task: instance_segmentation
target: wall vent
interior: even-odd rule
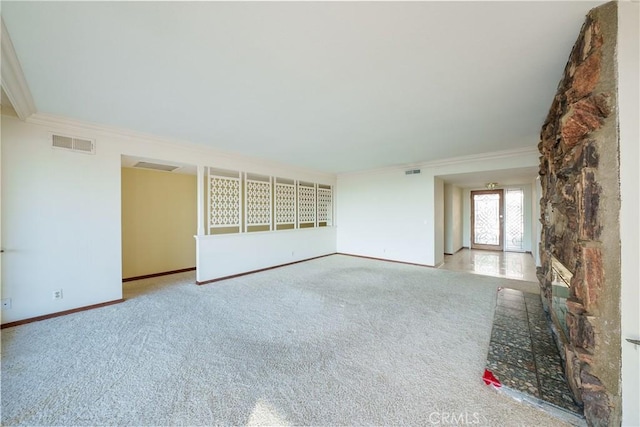
[[[421,170],[419,169],[412,169],[414,170],[409,170],[405,171],[405,175],[421,174]]]
[[[95,154],[95,141],[93,140],[73,137],[55,134],[52,134],[52,147],[57,148],[64,149],[77,152],[89,154]]]
[[[171,172],[175,170],[180,168],[180,166],[177,166],[164,164],[154,163],[141,161],[136,163],[133,167],[136,168],[142,168],[155,170]]]

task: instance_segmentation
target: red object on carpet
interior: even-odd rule
[[[483,379],[486,385],[492,385],[497,388],[501,387],[501,383],[500,382],[489,369],[485,369],[483,377]]]

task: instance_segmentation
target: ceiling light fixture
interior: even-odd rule
[[[498,185],[498,183],[496,182],[490,182],[485,185],[487,189],[491,190],[495,189]]]

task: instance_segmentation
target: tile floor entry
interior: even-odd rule
[[[470,273],[537,282],[535,261],[531,253],[494,251],[484,250],[461,249],[461,250],[451,255],[445,255],[444,259],[444,263],[440,268],[445,270],[458,271],[462,271]]]

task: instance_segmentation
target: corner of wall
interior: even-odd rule
[[[620,143],[620,193],[621,200],[620,221],[621,253],[621,315],[622,361],[621,381],[622,391],[622,424],[626,426],[640,426],[640,412],[637,405],[640,399],[640,357],[639,347],[625,339],[633,339],[640,340],[640,306],[640,289],[638,285],[640,250],[640,227],[638,221],[638,213],[640,209],[640,175],[638,164],[640,157],[640,126],[638,121],[640,116],[640,83],[638,77],[640,73],[640,3],[636,1],[619,1],[618,6],[618,106],[619,116],[618,120]]]

